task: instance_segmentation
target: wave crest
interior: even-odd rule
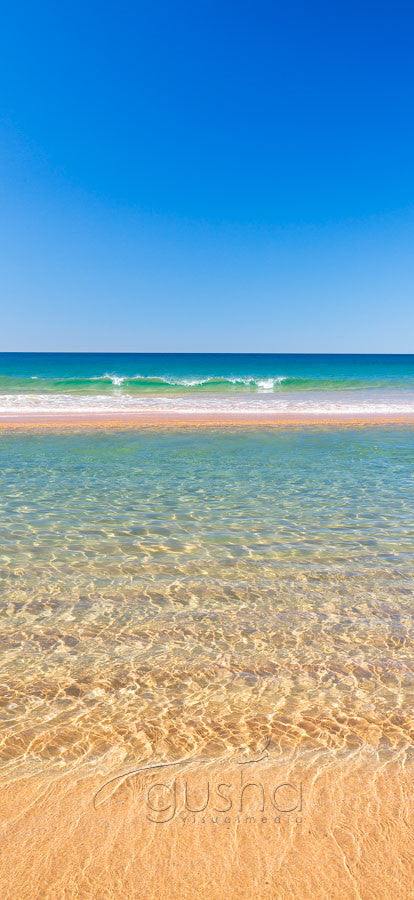
[[[370,380],[361,378],[327,376],[311,377],[276,374],[272,375],[238,375],[234,374],[224,375],[209,374],[205,375],[144,374],[126,375],[108,371],[100,375],[81,375],[51,376],[36,374],[16,377],[8,375],[0,375],[0,394],[37,392],[42,393],[106,394],[173,393],[257,393],[261,394],[282,393],[293,391],[305,392],[314,391],[334,391],[388,388],[391,384],[385,379]],[[391,387],[398,388],[399,384],[395,381]]]

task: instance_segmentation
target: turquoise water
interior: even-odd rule
[[[57,765],[106,759],[177,758],[184,753],[224,755],[241,746],[258,747],[269,737],[281,753],[293,746],[340,753],[366,746],[384,757],[408,747],[414,680],[412,612],[414,531],[413,428],[397,428],[170,432],[108,431],[2,434],[0,440],[0,572],[3,674],[0,693],[2,761],[8,767]]]
[[[115,390],[134,393],[213,392],[237,392],[310,390],[389,389],[414,389],[414,356],[382,355],[247,354],[84,354],[1,353],[0,358],[0,393],[32,392],[111,393]]]
[[[300,415],[330,416],[347,415],[414,416],[414,356],[202,354],[0,354],[0,418],[12,419],[24,415],[87,415],[120,413],[178,415],[184,414],[221,415]]]

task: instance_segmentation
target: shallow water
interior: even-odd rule
[[[363,750],[381,760],[409,752],[414,680],[413,599],[414,498],[413,485],[414,430],[403,428],[152,432],[104,431],[3,434],[0,439],[1,550],[0,577],[2,628],[1,744],[3,774],[35,772],[78,764],[178,758],[188,754],[210,759],[227,758],[244,748],[253,751],[271,741],[274,755],[300,749],[338,755]]]

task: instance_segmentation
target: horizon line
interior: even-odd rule
[[[404,351],[257,351],[253,350],[243,351],[216,351],[212,350],[204,351],[194,351],[132,350],[0,350],[0,355],[32,355],[36,354],[47,355],[143,355],[195,355],[238,356],[242,355],[271,356],[392,356],[414,356],[414,352]]]

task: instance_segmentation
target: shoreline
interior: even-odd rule
[[[93,430],[101,428],[130,429],[169,427],[178,429],[182,428],[259,427],[280,427],[325,426],[329,427],[352,426],[368,426],[401,425],[414,426],[414,413],[410,414],[389,413],[385,415],[374,413],[341,414],[277,413],[268,413],[260,414],[252,412],[242,413],[186,412],[144,411],[146,412],[88,413],[23,413],[0,415],[0,430],[11,429],[48,429],[80,427]]]
[[[310,763],[259,760],[243,767],[227,761],[175,769],[162,776],[157,768],[111,782],[109,772],[66,771],[54,776],[27,774],[0,786],[4,830],[0,859],[0,890],[10,898],[10,871],[13,875],[13,893],[25,900],[33,897],[122,898],[137,897],[190,900],[196,893],[200,900],[220,900],[224,896],[249,900],[253,893],[261,900],[277,897],[326,898],[376,897],[380,900],[412,897],[411,835],[408,823],[412,809],[412,770],[399,755],[392,764],[361,768],[353,753],[349,760],[338,760],[325,767]],[[108,790],[95,797],[106,780]],[[383,861],[378,868],[379,846]]]

